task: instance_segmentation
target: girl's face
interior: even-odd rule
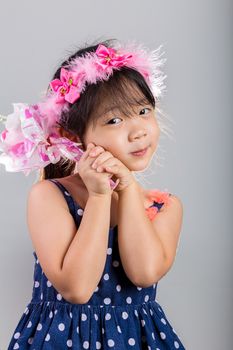
[[[157,147],[160,131],[155,113],[155,109],[150,104],[146,103],[143,105],[139,105],[133,108],[130,118],[121,113],[119,109],[115,107],[106,113],[100,115],[94,127],[93,122],[87,129],[84,139],[86,145],[91,142],[96,145],[102,146],[105,150],[110,152],[113,156],[117,158],[131,171],[141,171],[146,169]],[[148,147],[148,148],[144,156],[136,156],[131,153],[145,148]],[[109,107],[107,103],[106,107]]]

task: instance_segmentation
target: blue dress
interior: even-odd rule
[[[35,250],[33,254],[35,258],[32,298],[21,317],[11,339],[8,350],[16,349],[23,350],[29,349],[34,350],[42,350],[89,349],[89,350],[104,349],[124,350],[128,349],[135,350],[142,350],[185,349],[174,329],[169,322],[162,308],[156,299],[157,283],[145,288],[135,286],[127,277],[121,263],[117,241],[117,226],[109,229],[109,239],[105,267],[100,281],[89,301],[84,304],[74,304],[66,300],[53,286],[44,273],[39,262]],[[82,218],[83,210],[74,200],[66,188],[56,179],[48,179],[60,188],[67,202],[70,211],[78,227]],[[162,207],[163,203],[154,202],[152,206]]]

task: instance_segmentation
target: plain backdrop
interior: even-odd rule
[[[15,1],[9,0],[0,4],[0,41],[1,45],[0,66],[0,114],[7,115],[13,111],[12,102],[37,102],[58,65],[69,51],[98,39],[116,38],[120,40],[137,40],[153,50],[163,43],[167,60],[164,69],[167,75],[166,83],[167,89],[163,99],[163,108],[173,123],[174,138],[161,137],[160,166],[154,162],[150,175],[142,179],[145,187],[167,189],[182,199],[184,214],[180,241],[175,261],[171,269],[158,283],[157,298],[169,320],[187,349],[215,350],[232,348],[232,323],[233,319],[232,286],[232,163],[232,32],[232,14],[233,4],[231,0],[213,1],[208,0],[144,1],[73,1]],[[0,164],[0,239],[0,349],[5,350],[16,326],[27,304],[31,300],[34,260],[33,251],[26,224],[26,201],[28,192],[35,179],[35,172],[26,177],[23,173],[8,173]]]

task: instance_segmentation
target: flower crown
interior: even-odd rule
[[[87,84],[94,84],[98,81],[108,80],[115,70],[119,70],[124,66],[132,68],[141,73],[149,86],[155,98],[158,99],[165,88],[163,81],[166,77],[161,71],[160,68],[167,59],[161,57],[161,45],[155,50],[149,51],[136,42],[132,42],[124,45],[117,44],[114,48],[99,44],[95,52],[89,52],[82,56],[70,60],[68,65],[62,67],[60,71],[60,79],[55,79],[50,82],[48,91],[37,104],[31,105],[24,103],[13,103],[14,112],[6,117],[0,115],[0,121],[5,122],[5,129],[0,135],[0,163],[5,165],[6,171],[13,172],[23,171],[26,176],[33,170],[41,169],[51,163],[56,164],[62,156],[72,160],[78,161],[82,155],[83,151],[79,147],[80,143],[76,143],[64,137],[60,137],[55,125],[58,122],[63,111],[69,110],[71,104],[75,103],[80,97],[85,90]]]

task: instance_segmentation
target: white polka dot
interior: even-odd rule
[[[145,325],[145,320],[141,320],[141,324],[143,328]]]
[[[152,333],[152,337],[155,341],[155,336],[153,331]]]
[[[14,335],[14,338],[17,339],[19,338],[20,334],[20,332],[16,332]]]
[[[57,297],[56,295],[57,300],[61,300],[62,299],[62,295],[59,293],[57,293]]]
[[[144,299],[146,303],[149,299],[149,295],[146,295],[144,298]]]
[[[52,286],[52,284],[48,279],[47,284],[47,286],[50,287]]]
[[[27,328],[31,328],[32,324],[32,322],[30,320],[27,325]]]
[[[118,267],[119,265],[119,261],[115,260],[112,262],[112,264],[114,267]]]
[[[33,343],[33,337],[31,337],[28,339],[28,343],[31,344]]]
[[[110,246],[107,250],[107,254],[110,255],[112,254],[112,248]]]
[[[39,281],[35,281],[34,285],[36,289],[37,288],[40,286],[40,285]]]
[[[160,335],[161,339],[165,339],[166,338],[166,334],[164,332],[160,332]]]
[[[76,330],[79,335],[79,326],[77,326]]]
[[[50,339],[50,334],[48,333],[45,338],[45,341],[49,341]]]
[[[134,310],[135,315],[138,317],[138,311],[136,310]]]
[[[84,341],[83,344],[83,348],[85,349],[89,349],[89,342],[88,341]]]
[[[49,316],[49,318],[52,318],[53,317],[53,313],[54,312],[50,311]]]
[[[132,303],[132,298],[131,297],[127,297],[126,300],[127,303],[130,304]]]
[[[73,316],[71,311],[69,314],[71,319]]]
[[[97,322],[98,318],[98,315],[96,314],[94,314],[95,319]]]
[[[19,344],[16,342],[14,345],[13,349],[19,349]]]
[[[109,280],[109,274],[107,273],[103,276],[104,280]]]
[[[68,347],[72,347],[72,340],[70,339],[68,339],[66,344],[67,344]]]
[[[58,328],[60,331],[64,331],[65,327],[64,323],[60,323],[58,326]]]
[[[143,289],[141,287],[137,287],[137,288],[139,291]]]
[[[111,299],[109,298],[104,298],[103,302],[104,300],[104,304],[108,305],[109,304],[111,303]]]
[[[119,333],[122,333],[120,326],[118,324],[117,329]]]
[[[39,330],[43,329],[42,328],[42,324],[40,323],[38,324],[36,329]]]
[[[27,316],[27,313],[28,315],[29,309],[27,306],[24,312]]]
[[[43,293],[41,293],[41,297],[40,295],[41,301],[43,298]]]
[[[129,338],[128,342],[130,346],[131,344],[131,346],[135,345],[135,339],[133,338]]]
[[[172,328],[172,331],[176,334],[177,334],[174,328]]]
[[[106,313],[105,318],[105,320],[110,320],[111,318],[111,314],[110,313]]]
[[[98,341],[96,341],[96,349],[101,349],[101,343]]]
[[[79,216],[83,216],[83,211],[84,213],[83,209],[79,208],[77,211],[77,212]]]
[[[56,314],[57,314],[57,309],[53,312]]]
[[[174,341],[174,345],[177,350],[179,347],[179,343],[176,341]]]
[[[127,319],[128,317],[128,313],[124,311],[123,313],[122,311],[122,317],[123,319]]]
[[[165,326],[167,322],[166,321],[164,318],[161,318],[161,322],[165,324]]]
[[[66,191],[63,192],[68,196],[70,196],[70,194]]]
[[[81,319],[82,321],[86,321],[87,319],[87,315],[84,313],[81,314]]]
[[[106,333],[105,332],[104,328],[102,328],[102,334]]]
[[[117,284],[116,289],[118,292],[121,291],[121,287],[122,286],[118,285]]]
[[[153,313],[152,309],[149,309],[151,315],[152,317]]]
[[[147,313],[145,309],[143,307],[142,311],[143,309],[144,314],[148,315],[147,314]]]
[[[115,344],[114,340],[110,339],[109,338],[107,342],[109,347],[113,347]]]

